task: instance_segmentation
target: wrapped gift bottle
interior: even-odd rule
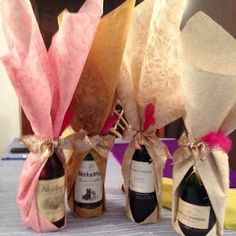
[[[63,164],[58,156],[55,151],[48,159],[40,174],[39,179],[36,190],[36,201],[38,213],[44,217],[52,223],[59,228],[65,225],[65,174]]]
[[[85,157],[82,162],[75,180],[74,187],[74,204],[75,210],[78,214],[79,215],[86,217],[86,210],[89,210],[98,209],[98,211],[95,210],[93,215],[90,210],[89,216],[95,216],[100,215],[102,210],[103,204],[103,189],[102,178],[100,174],[96,163],[91,153],[88,153]],[[85,211],[81,210],[84,209]]]
[[[185,176],[181,184],[181,189],[177,217],[180,227],[183,233],[187,236],[205,236],[212,229],[216,222],[216,218],[209,198],[205,188],[202,182],[196,167],[195,166],[190,168],[190,169]]]
[[[154,167],[153,162],[144,145],[142,145],[140,149],[135,150],[131,164],[130,175],[129,198],[130,208],[133,218],[135,222],[140,223],[144,221],[157,207],[157,199],[155,189],[155,181]]]

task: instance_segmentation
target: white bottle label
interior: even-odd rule
[[[63,175],[62,177],[50,180],[39,180],[36,189],[36,202],[38,213],[47,219],[51,222],[55,222],[63,218],[65,214],[65,178]]]
[[[131,164],[130,177],[130,189],[136,192],[143,193],[150,193],[154,192],[154,182],[155,177],[154,172],[154,167],[153,162],[149,163],[147,162],[143,162],[132,160]]]
[[[89,161],[83,160],[81,164],[81,166],[76,178],[74,188],[74,199],[76,202],[89,204],[90,203],[95,203],[101,201],[103,197],[103,190],[102,179],[98,169],[95,161]]]
[[[210,210],[210,206],[200,206],[192,204],[189,203],[184,201],[180,198],[179,201],[179,205],[178,209],[177,218],[181,223],[189,227],[197,229],[208,229],[209,225]]]

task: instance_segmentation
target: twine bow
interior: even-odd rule
[[[188,134],[183,133],[178,142],[179,146],[173,157],[174,161],[174,164],[177,164],[193,156],[195,163],[198,161],[202,161],[206,160],[207,157],[210,152],[210,148],[209,148],[208,144],[200,140],[197,140],[190,135]]]
[[[79,132],[66,137],[65,139],[60,140],[60,143],[63,148],[68,149],[72,149],[76,151],[81,153],[85,153],[91,151],[92,149],[96,151],[99,155],[106,157],[108,156],[108,153],[112,147],[114,142],[114,137],[110,135],[101,136],[101,135],[88,136],[88,133],[84,130],[82,128]]]
[[[164,143],[156,136],[154,131],[150,132],[145,130],[143,131],[138,131],[129,126],[126,130],[124,134],[124,138],[130,141],[134,141],[134,145],[136,149],[141,149],[141,145],[146,145],[144,146],[149,147],[154,155],[158,156],[164,166],[164,164],[168,156],[170,156],[169,150],[168,149]]]
[[[52,155],[55,149],[71,149],[83,153],[89,152],[92,148],[96,151],[101,155],[106,157],[113,144],[114,138],[110,135],[102,136],[96,135],[89,137],[86,131],[80,130],[79,132],[68,136],[62,139],[52,140],[54,139],[47,139],[34,135],[27,135],[22,137],[22,142],[28,147],[29,151],[37,155],[41,161],[45,160],[45,159]]]
[[[59,144],[58,140],[48,139],[43,138],[36,135],[26,135],[21,138],[21,140],[26,146],[29,150],[31,152],[37,155],[42,161],[52,155],[55,149],[58,148]]]

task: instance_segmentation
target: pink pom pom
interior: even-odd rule
[[[100,134],[102,135],[106,135],[110,130],[113,126],[119,119],[118,115],[114,114],[112,114],[112,115],[108,117],[104,125]]]
[[[219,147],[227,153],[231,150],[232,146],[232,142],[229,137],[226,136],[224,132],[220,131],[216,132],[210,132],[206,135],[201,138],[202,141],[208,144],[209,147],[212,148]]]
[[[150,126],[155,124],[155,119],[154,115],[155,109],[154,105],[151,103],[150,103],[146,106],[144,116],[144,120],[143,129],[146,130],[150,127]]]

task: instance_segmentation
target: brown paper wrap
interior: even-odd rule
[[[79,83],[73,98],[72,104],[75,114],[75,119],[72,125],[73,129],[77,131],[82,128],[88,131],[90,135],[99,134],[106,120],[113,108],[112,106],[117,83],[118,76],[128,31],[129,28],[135,0],[127,0],[126,2],[102,18],[97,30],[94,40]]]
[[[74,144],[73,150],[78,150],[73,152],[73,153],[67,160],[66,166],[67,172],[67,185],[68,203],[70,208],[75,216],[86,217],[92,217],[101,215],[105,208],[105,195],[104,186],[106,170],[107,161],[108,153],[112,146],[115,138],[109,135],[102,137],[97,135],[97,136],[88,137],[84,131],[80,131],[78,137],[78,134],[69,136],[70,142]],[[101,175],[103,184],[103,205],[93,209],[79,208],[74,206],[74,182],[82,161],[88,153],[91,153],[97,165],[99,171]]]
[[[73,128],[77,133],[81,128],[87,131],[89,136],[100,134],[100,133],[105,122],[113,109],[116,86],[122,58],[132,14],[134,8],[135,0],[127,0],[126,2],[102,18],[99,25],[88,57],[78,86],[75,92],[72,103],[72,107],[74,112],[75,118],[72,123]],[[105,200],[102,208],[91,210],[82,210],[79,212],[75,212],[73,205],[73,186],[75,178],[75,175],[85,154],[86,153],[80,154],[76,151],[68,161],[67,168],[69,174],[68,179],[68,199],[69,205],[74,214],[86,217],[101,215],[105,207]],[[93,154],[104,183],[107,157],[92,151]]]
[[[74,184],[77,172],[79,170],[81,162],[87,154],[80,154],[76,152],[75,151],[69,159],[67,165],[67,169],[71,170],[70,171],[67,176],[68,184],[67,183],[68,199],[68,204],[73,213],[76,217],[93,217],[101,215],[105,209],[105,199],[104,184],[103,187],[103,204],[99,206],[96,208],[90,209],[75,207],[74,204]],[[94,151],[90,151],[97,165],[102,178],[103,184],[105,180],[106,167],[107,161],[107,157],[101,156],[95,152]]]
[[[236,40],[232,37],[222,28],[206,15],[202,12],[199,12],[192,17],[184,28],[181,34],[181,59],[183,79],[183,98],[186,109],[185,125],[190,135],[196,140],[207,134],[211,131],[222,131],[228,134],[236,128],[236,44]],[[174,228],[179,235],[183,235],[176,219],[178,204],[180,184],[188,170],[195,164],[209,197],[217,219],[216,226],[206,235],[219,236],[223,235],[223,225],[225,208],[227,195],[229,175],[228,155],[220,149],[214,149],[205,154],[205,158],[197,161],[191,153],[187,153],[185,148],[181,147],[174,154],[175,159],[180,160],[187,155],[185,160],[178,162],[174,165],[173,180],[173,215],[172,219]],[[200,150],[199,154],[203,155]]]
[[[160,128],[183,115],[184,109],[180,96],[181,92],[180,87],[181,81],[180,72],[178,66],[178,60],[177,49],[180,31],[179,29],[183,11],[183,0],[168,0],[164,1],[146,0],[135,7],[134,15],[132,21],[131,29],[129,33],[122,63],[117,91],[127,119],[135,131],[142,135],[142,125],[144,121],[144,111],[147,104],[152,103],[155,107],[155,116],[156,123],[148,129],[148,133],[154,133],[157,128]],[[161,189],[160,185],[162,176],[163,161],[158,153],[163,152],[163,146],[159,145],[155,146],[154,143],[146,148],[154,162],[156,173],[156,191],[159,202],[161,197]],[[122,171],[126,185],[126,190],[129,188],[130,165],[134,151],[134,140],[132,140],[125,155]],[[142,223],[156,222],[160,216],[160,212],[156,212]],[[129,210],[128,191],[126,191],[126,208],[128,218],[133,220]],[[161,143],[157,139],[156,143]],[[167,154],[165,154],[165,159],[167,158]],[[160,204],[158,211],[161,209]]]

